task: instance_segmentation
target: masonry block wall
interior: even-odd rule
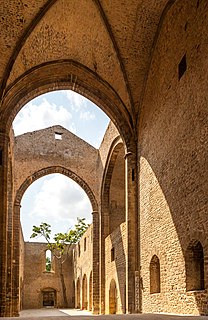
[[[20,306],[19,306],[21,311],[23,308],[24,290],[24,272],[25,254],[25,246],[23,234],[22,229],[21,227],[20,234],[20,250],[19,267],[19,281],[20,295],[19,302]]]
[[[207,18],[208,10],[207,1],[186,1],[176,2],[168,13],[161,26],[160,34],[155,47],[147,82],[140,119],[139,134],[138,139],[139,143],[140,183],[139,199],[140,203],[141,239],[141,274],[143,283],[142,312],[165,312],[203,314],[208,314],[208,267],[207,263],[208,251],[208,218],[206,210],[207,206],[207,176],[205,168],[207,164],[207,87],[208,83],[207,72],[208,68],[207,49],[208,36],[204,30],[208,28],[208,22]],[[153,256],[158,257],[160,269],[160,289],[151,293],[151,272],[158,267],[151,263]],[[191,271],[191,278],[201,277],[201,285],[188,288],[188,276]],[[198,265],[201,259],[201,272],[194,271],[190,261],[195,256]]]
[[[106,265],[105,280],[105,313],[107,314],[112,313],[116,313],[121,314],[126,312],[126,285],[125,287],[126,281],[126,256],[127,252],[126,251],[126,223],[124,222],[113,231],[105,240],[105,261]],[[113,281],[115,281],[116,290],[112,294],[116,296],[112,298],[111,292],[112,288],[111,287]]]
[[[83,236],[80,241],[76,246],[73,251],[74,263],[74,271],[75,293],[75,307],[83,309],[92,310],[92,275],[93,259],[92,255],[93,251],[93,225],[91,224]]]
[[[95,197],[98,197],[98,187],[96,175],[99,165],[99,161],[98,150],[93,147],[72,133],[60,126],[55,126],[48,128],[28,133],[15,137],[15,190],[17,191],[29,176],[30,177],[37,172],[45,169],[47,175],[47,169],[50,167],[59,167],[70,170],[70,172],[74,173],[82,179],[92,190]],[[56,134],[58,134],[61,139],[56,139]],[[42,171],[42,176],[45,174]],[[63,169],[63,174],[65,173]]]
[[[24,294],[23,301],[23,309],[32,309],[41,308],[44,306],[43,302],[44,298],[42,293],[48,291],[55,291],[54,302],[54,306],[60,308],[64,306],[64,302],[62,293],[62,289],[58,263],[56,258],[53,258],[52,263],[52,268],[51,272],[46,272],[46,257],[47,243],[39,243],[25,242],[24,277],[24,286],[23,290]],[[73,280],[72,252],[70,250],[69,256],[63,265],[63,271],[65,280],[67,300],[67,307],[73,307],[74,302],[73,299],[74,295],[73,293],[74,289]]]

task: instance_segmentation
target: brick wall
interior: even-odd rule
[[[92,272],[93,256],[92,258],[93,248],[92,250],[93,242],[93,228],[92,224],[91,224],[83,236],[80,241],[76,246],[73,252],[74,262],[74,268],[75,292],[75,306],[80,308],[83,309],[91,309],[92,311],[92,307],[90,306],[90,302],[92,298],[92,290],[90,287],[90,279]],[[83,302],[84,291],[83,288],[83,280],[85,276],[86,278],[87,296],[85,300],[85,305]],[[79,278],[80,288],[80,305],[78,305],[78,300],[77,283],[77,282]]]
[[[126,248],[126,225],[127,224],[123,223],[113,231],[105,240],[105,259],[106,263],[105,278],[105,313],[108,314],[110,313],[110,286],[113,279],[116,284],[116,313],[120,314],[125,313],[125,294],[126,286],[125,288],[126,280],[126,253],[127,255]],[[114,254],[112,251],[113,248]]]
[[[61,282],[60,278],[59,269],[56,257],[52,259],[52,271],[47,273],[45,264],[46,256],[47,244],[43,243],[39,243],[25,242],[24,269],[24,286],[23,309],[34,309],[43,307],[43,298],[42,291],[49,288],[55,290],[56,296],[55,307],[63,307],[64,305]],[[63,265],[63,270],[65,281],[66,288],[67,302],[68,307],[73,307],[74,302],[73,299],[73,279],[72,256],[72,250],[70,250],[69,255],[67,259]]]
[[[206,146],[207,128],[207,105],[206,101],[208,80],[207,75],[208,62],[207,55],[207,33],[203,33],[208,27],[208,22],[206,18],[208,7],[206,1],[186,1],[177,2],[168,13],[161,27],[160,34],[155,47],[146,87],[140,119],[139,135],[140,187],[139,195],[140,203],[141,231],[141,272],[143,283],[143,312],[163,312],[203,314],[208,314],[208,307],[207,303],[208,295],[208,267],[207,262],[208,252],[207,239],[208,235],[207,200],[207,176],[204,171],[207,164],[207,150]],[[187,291],[185,259],[189,245],[195,241],[200,241],[204,254],[204,266],[205,290]],[[156,254],[160,262],[160,273],[161,293],[150,294],[150,260]],[[179,65],[185,54],[186,56],[187,69],[180,79],[179,75]]]

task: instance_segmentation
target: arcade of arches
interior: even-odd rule
[[[41,275],[38,283],[35,271],[30,275],[33,282],[37,281],[36,296],[27,294],[29,286],[27,268],[31,254],[41,250],[23,243],[19,218],[21,198],[29,185],[37,179],[47,174],[58,172],[71,178],[81,186],[88,196],[92,206],[92,224],[78,245],[71,249],[65,272],[69,274],[67,294],[69,306],[91,309],[94,314],[108,313],[159,312],[208,315],[208,216],[207,212],[208,176],[207,154],[208,120],[208,49],[208,2],[204,0],[131,0],[127,1],[83,0],[32,0],[28,1],[6,0],[1,4],[0,15],[1,60],[0,65],[0,289],[0,316],[17,316],[21,308],[27,306],[28,299],[44,304],[58,306],[62,304],[60,291],[56,279],[56,265],[49,274],[44,274],[44,264],[39,264]],[[14,138],[11,123],[24,104],[40,94],[59,89],[70,89],[83,95],[95,103],[110,117],[111,121],[99,150],[94,148],[60,126],[53,127]],[[39,259],[44,261],[46,248],[42,247]],[[58,132],[63,140],[55,142],[53,135]]]

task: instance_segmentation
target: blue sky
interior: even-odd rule
[[[53,125],[61,125],[98,149],[99,147],[109,122],[109,119],[101,109],[87,99],[72,91],[69,90],[49,92],[34,99],[25,105],[17,115],[13,123],[15,135],[19,135],[24,133],[49,127]],[[21,206],[21,223],[25,240],[29,242],[33,225],[38,225],[42,222],[46,222],[50,224],[54,233],[60,232],[64,232],[73,227],[76,222],[77,217],[85,217],[87,222],[91,223],[92,219],[91,215],[92,209],[88,198],[83,190],[72,180],[60,174],[54,174],[43,177],[34,182],[26,191],[22,199]]]

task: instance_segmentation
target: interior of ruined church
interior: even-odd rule
[[[84,190],[91,204],[92,223],[78,243],[70,248],[63,272],[66,276],[67,307],[89,310],[94,314],[125,314],[154,313],[208,315],[208,167],[207,163],[208,113],[207,103],[208,97],[208,2],[204,0],[130,0],[126,1],[114,0],[4,0],[0,6],[0,34],[1,48],[0,73],[0,317],[18,317],[21,310],[48,307],[64,307],[56,263],[52,264],[48,273],[45,268],[47,246],[43,243],[25,242],[22,233],[20,218],[21,201],[28,188],[41,177],[56,173],[66,176],[74,181]],[[43,94],[59,90],[70,90],[83,96],[95,104],[109,117],[110,121],[100,146],[95,148],[62,126],[56,125],[14,137],[13,122],[19,111],[29,102]],[[56,140],[57,133],[61,139]]]

